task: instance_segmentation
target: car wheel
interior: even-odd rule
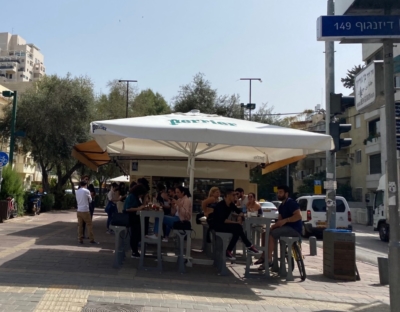
[[[381,223],[379,226],[379,234],[381,241],[387,242],[389,241],[389,237],[388,228],[385,223]]]
[[[308,238],[310,234],[308,232],[305,226],[305,223],[303,223],[302,226],[302,235],[304,238]]]

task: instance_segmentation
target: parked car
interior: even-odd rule
[[[258,204],[260,204],[262,212],[263,217],[270,218],[277,220],[279,215],[277,207],[271,202],[261,202]]]
[[[281,206],[282,201],[281,201],[275,200],[277,201],[272,201],[272,203],[277,207],[275,208],[279,208],[280,204]]]
[[[325,195],[314,195],[310,196],[303,196],[298,198],[297,201],[299,204],[302,216],[303,225],[302,232],[302,237],[307,237],[312,234],[322,235],[322,233],[327,227],[326,199]],[[340,196],[336,196],[336,227],[339,229],[343,229],[352,230],[351,218],[351,214],[349,206],[345,198]]]

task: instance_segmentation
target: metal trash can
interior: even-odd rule
[[[323,272],[324,276],[335,279],[356,281],[356,259],[355,238],[355,234],[348,230],[341,230],[329,229],[324,231],[323,242]]]
[[[3,220],[7,220],[8,203],[8,201],[6,200],[0,200],[0,222],[3,222]]]

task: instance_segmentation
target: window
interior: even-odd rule
[[[384,192],[382,191],[378,191],[375,195],[375,208],[376,208],[384,204]]]
[[[308,200],[306,199],[302,199],[298,201],[301,212],[302,211],[306,211],[307,209]]]
[[[373,155],[370,155],[369,160],[369,173],[372,174],[380,174],[381,172],[381,154],[377,154]]]
[[[363,188],[355,188],[354,198],[356,202],[362,202],[362,198]]]
[[[368,135],[370,136],[374,136],[380,133],[380,118],[373,120],[368,123]]]
[[[355,154],[356,163],[360,163],[362,162],[361,151],[362,150],[357,150]]]
[[[400,76],[395,76],[395,88],[400,88]]]
[[[312,203],[312,207],[313,211],[318,212],[326,212],[326,204],[325,199],[314,199]],[[337,199],[336,202],[336,212],[341,213],[345,212],[346,207],[345,206],[344,202],[341,200]]]
[[[360,128],[361,124],[361,117],[362,116],[359,115],[355,116],[355,122],[356,128]]]

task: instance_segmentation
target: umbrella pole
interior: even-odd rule
[[[195,161],[194,151],[195,147],[193,143],[192,142],[191,150],[191,154],[189,157],[190,170],[189,183],[189,190],[191,195],[192,207],[192,213],[193,211],[193,197],[194,181]],[[190,235],[188,235],[187,242],[186,257],[187,261],[186,266],[188,267],[192,267],[191,248],[191,239]]]

